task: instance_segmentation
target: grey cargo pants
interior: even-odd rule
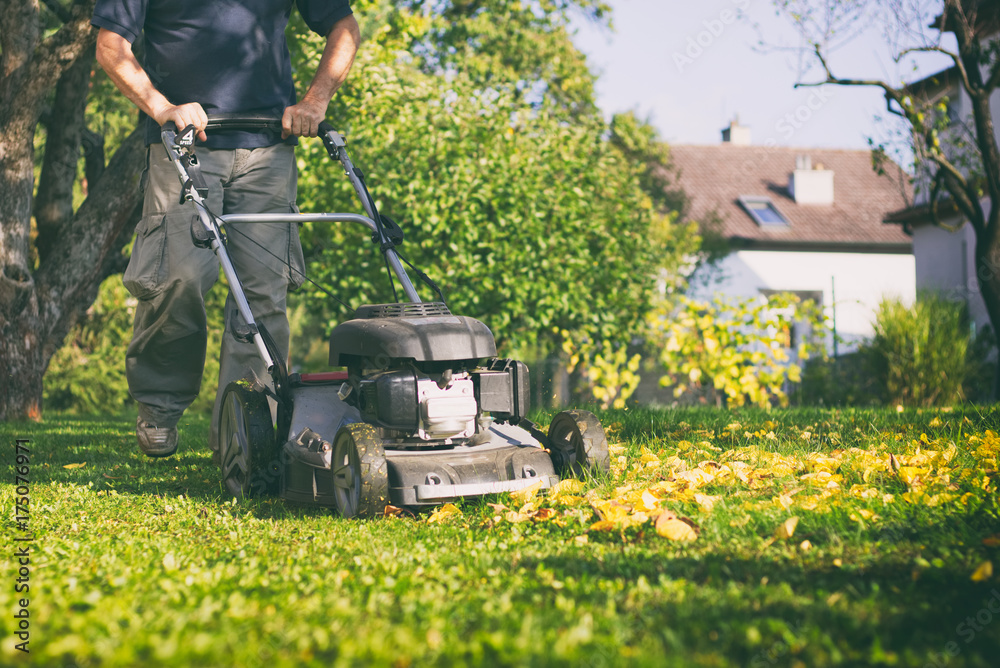
[[[133,335],[126,354],[126,377],[141,418],[159,427],[175,427],[183,412],[199,394],[206,352],[207,328],[204,297],[219,276],[219,263],[212,250],[194,247],[189,230],[197,215],[192,203],[179,204],[180,181],[162,146],[153,144],[149,149],[148,181],[145,192],[143,215],[136,232],[131,258],[123,277],[126,288],[138,299]],[[280,351],[287,356],[289,337],[286,304],[287,289],[300,286],[305,265],[295,223],[234,225],[228,234],[228,249],[256,320],[266,326]],[[202,172],[209,187],[207,206],[217,215],[233,213],[286,213],[296,210],[297,171],[293,147],[283,144],[265,148],[226,150],[197,149]],[[241,320],[230,293],[225,306],[226,330],[222,340],[219,392],[213,414],[212,447],[216,447],[215,429],[222,393],[229,382],[254,375],[266,382],[269,378],[254,345],[237,341],[231,334],[233,323]]]

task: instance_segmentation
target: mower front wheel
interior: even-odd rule
[[[269,403],[264,393],[250,389],[240,382],[232,382],[226,389],[223,398],[218,432],[221,451],[223,481],[228,491],[237,498],[247,498],[276,493],[278,486],[279,470],[274,430]]]
[[[365,423],[353,423],[344,426],[337,433],[334,440],[332,467],[335,487],[334,498],[337,509],[344,518],[360,517],[365,518],[383,515],[389,503],[388,471],[386,461],[384,447],[375,428]]]
[[[588,473],[607,473],[610,469],[610,458],[609,449],[605,433],[597,417],[588,411],[578,410],[569,410],[557,414],[551,422],[548,433],[553,463],[557,474],[561,477],[569,475],[580,477]]]

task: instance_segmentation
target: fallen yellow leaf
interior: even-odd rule
[[[462,512],[453,504],[449,503],[437,508],[436,508],[428,518],[428,523],[440,523],[448,520],[454,517],[461,516]]]
[[[793,536],[799,520],[798,516],[792,516],[784,521],[775,531],[775,537],[779,539],[787,539]]]
[[[992,578],[993,574],[993,567],[991,561],[985,561],[979,565],[971,576],[971,580],[975,582],[981,582]]]
[[[583,489],[584,483],[579,480],[571,478],[562,480],[552,487],[550,494],[555,496],[577,494]]]
[[[590,531],[613,531],[616,527],[616,523],[612,521],[606,520],[601,520],[591,525],[589,528]]]
[[[513,523],[517,523],[526,521],[531,518],[528,514],[511,510],[506,513],[504,517],[509,522]]]
[[[908,486],[912,486],[922,478],[926,476],[930,472],[930,468],[923,468],[907,466],[902,466],[898,468],[897,472],[899,479]]]
[[[595,500],[591,502],[592,507],[597,511],[602,520],[615,522],[624,518],[629,514],[629,508],[614,501],[608,500]]]
[[[659,535],[675,541],[688,542],[696,540],[697,536],[697,532],[687,523],[677,518],[670,512],[665,512],[660,515],[656,522],[655,529]]]
[[[660,463],[659,457],[655,454],[647,451],[640,456],[640,463],[647,465],[655,465]]]
[[[649,490],[644,490],[641,495],[640,500],[643,510],[650,511],[656,510],[660,505],[660,500],[655,497]]]
[[[542,488],[542,481],[540,480],[530,486],[510,493],[511,498],[515,503],[515,505],[524,505]]]
[[[712,481],[714,477],[714,475],[701,469],[694,469],[689,471],[675,472],[674,477],[679,480],[682,480],[688,483],[693,487],[697,487]]]
[[[86,462],[80,462],[78,463],[74,463],[68,464],[63,466],[64,469],[76,469],[84,467],[86,464]]]

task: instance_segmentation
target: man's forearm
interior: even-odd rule
[[[102,29],[98,35],[97,46],[97,60],[112,81],[123,94],[145,113],[155,118],[160,110],[171,104],[154,86],[148,76],[136,59],[127,40],[113,32]]]
[[[345,81],[353,63],[360,41],[360,30],[354,15],[349,15],[336,23],[329,33],[320,63],[303,101],[308,100],[327,105],[336,91]]]
[[[330,31],[319,66],[307,92],[298,103],[285,109],[282,118],[282,139],[291,136],[316,136],[319,124],[324,120],[332,96],[345,80],[351,68],[360,40],[360,30],[353,15],[349,15],[336,23]]]

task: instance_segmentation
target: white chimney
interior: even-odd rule
[[[789,193],[797,204],[831,205],[834,203],[834,172],[825,168],[820,162],[813,168],[809,155],[801,155],[796,157],[796,168],[790,176],[788,188]]]
[[[739,125],[738,117],[730,123],[729,127],[722,130],[722,139],[723,143],[729,143],[735,145],[751,145],[751,132],[749,127]]]

